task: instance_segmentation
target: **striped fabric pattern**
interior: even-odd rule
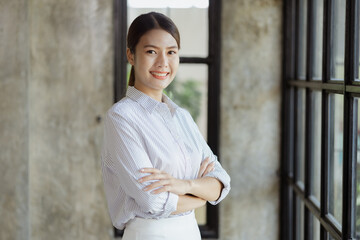
[[[128,221],[136,217],[157,219],[161,218],[174,217],[171,213],[175,211],[177,206],[178,195],[168,192],[153,194],[142,190],[150,182],[138,183],[137,180],[146,175],[139,170],[145,168],[156,168],[166,172],[179,179],[196,179],[201,162],[208,157],[215,162],[215,170],[206,175],[220,180],[224,186],[220,198],[211,204],[216,204],[226,197],[230,189],[230,177],[222,167],[202,136],[196,124],[189,113],[184,109],[179,107],[164,94],[162,103],[155,100],[133,87],[128,87],[126,97],[113,105],[106,114],[104,126],[104,140],[101,161],[104,185],[110,216],[115,227],[122,230]]]

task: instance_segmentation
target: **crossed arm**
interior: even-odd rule
[[[159,194],[163,192],[171,192],[178,195],[179,197],[176,211],[171,214],[177,214],[195,209],[201,207],[206,204],[206,201],[215,201],[219,198],[223,185],[218,179],[211,177],[203,177],[214,169],[214,163],[209,163],[209,158],[208,158],[202,162],[197,179],[185,180],[175,178],[167,173],[154,168],[146,168],[139,170],[143,173],[150,173],[150,174],[138,180],[141,183],[153,180],[158,180],[143,189],[145,191],[151,191],[152,194]]]

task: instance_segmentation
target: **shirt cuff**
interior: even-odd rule
[[[215,205],[217,204],[225,198],[228,194],[231,188],[230,185],[230,177],[225,171],[219,172],[214,171],[207,174],[206,173],[206,177],[212,177],[217,179],[223,184],[223,188],[221,192],[220,197],[215,201],[208,201],[210,204]]]

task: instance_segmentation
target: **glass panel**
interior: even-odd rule
[[[165,92],[175,103],[182,107],[186,108],[190,113],[197,124],[201,132],[205,139],[207,138],[207,118],[208,90],[208,69],[207,65],[197,64],[180,64],[177,75],[172,83],[168,87]],[[199,225],[206,225],[206,206],[203,207],[195,210],[196,219]]]
[[[332,32],[331,67],[331,79],[344,79],[344,61],[345,39],[345,9],[346,1],[340,0],[333,0],[333,11],[332,28]]]
[[[298,37],[299,45],[299,51],[298,56],[299,54],[298,65],[298,78],[302,80],[305,80],[306,74],[306,51],[307,43],[306,45],[307,27],[307,8],[308,0],[300,0],[299,13],[299,39]]]
[[[299,240],[303,240],[304,238],[304,203],[305,202],[301,201],[300,197],[296,196],[296,233],[296,239]]]
[[[356,149],[357,169],[357,189],[356,208],[356,229],[357,235],[360,235],[360,112],[358,107],[359,105],[359,98],[355,98],[354,101],[354,125],[354,130],[356,133],[357,138],[356,139]]]
[[[329,187],[329,212],[333,214],[335,218],[341,226],[342,218],[342,184],[343,158],[342,160],[343,152],[343,95],[335,94],[330,94],[329,101],[330,124],[329,135],[329,151],[330,153],[329,158],[330,170],[329,174],[330,178]]]
[[[315,33],[314,31],[315,36],[314,57],[314,64],[313,79],[316,80],[321,80],[322,76],[322,58],[323,38],[323,9],[324,1],[322,0],[315,0],[315,20],[314,18],[315,24]]]
[[[297,176],[297,181],[302,181],[300,182],[304,183],[304,176],[305,154],[305,110],[306,106],[305,102],[306,90],[304,89],[298,89],[297,94],[297,114],[296,118],[297,122],[296,136],[297,136],[296,146],[297,150],[297,160],[296,164]]]
[[[146,0],[128,0],[128,23],[130,24],[138,15],[153,11],[160,12],[166,15],[172,19],[178,28],[181,36],[181,45],[180,56],[185,56],[208,57],[208,9],[209,1],[207,0],[174,1],[154,0],[150,1]]]
[[[208,69],[207,65],[203,64],[180,64],[177,74],[173,82],[170,84],[166,90],[166,92],[171,99],[180,106],[185,108],[188,110],[199,127],[201,132],[206,140],[207,130],[207,124],[208,82]]]
[[[205,8],[199,8],[177,9],[172,9],[169,11],[169,15],[173,20],[179,29],[181,36],[181,47],[180,56],[185,56],[208,57],[208,7]]]
[[[322,101],[321,96],[321,92],[317,91],[316,91],[312,93],[312,110],[313,120],[312,118],[313,126],[313,147],[312,151],[313,167],[313,185],[312,187],[313,191],[312,193],[318,200],[320,204],[320,191],[321,169],[321,103]]]
[[[313,222],[313,235],[312,239],[315,240],[320,240],[320,223],[318,219],[313,215],[312,214]]]

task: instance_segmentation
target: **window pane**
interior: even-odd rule
[[[296,196],[296,233],[296,239],[299,240],[303,240],[304,238],[304,203],[301,199],[300,197]]]
[[[312,214],[313,220],[313,238],[311,239],[316,240],[320,240],[320,223],[318,219],[313,215]]]
[[[297,152],[296,160],[297,181],[302,181],[300,182],[304,183],[304,175],[305,153],[305,110],[306,106],[305,101],[306,92],[305,89],[298,89],[297,94],[297,114],[296,118],[297,122],[297,130],[296,134],[297,138],[296,144]]]
[[[359,102],[359,98],[355,98],[354,101],[354,119],[355,117],[354,126],[354,131],[355,131],[357,135],[356,144],[356,149],[357,169],[357,190],[356,209],[356,229],[357,235],[360,235],[360,115]]]
[[[331,79],[344,79],[344,61],[345,39],[345,9],[346,1],[340,0],[333,0],[333,8],[332,31],[332,46],[331,52],[332,50],[331,59]]]
[[[343,96],[338,94],[331,94],[329,100],[330,125],[329,134],[329,144],[330,154],[329,158],[330,170],[329,174],[330,178],[329,187],[329,212],[333,214],[335,218],[341,226],[342,216],[342,179],[343,163],[342,159],[343,153]]]
[[[335,240],[335,238],[333,238],[330,234],[329,232],[329,236],[328,239],[331,240]]]
[[[170,9],[169,15],[175,23],[180,31],[181,39],[181,45],[180,56],[185,56],[208,57],[208,8],[194,8],[182,9],[176,8],[178,9]]]
[[[299,37],[298,39],[299,43],[299,47],[298,52],[299,50],[298,57],[298,78],[302,80],[304,80],[306,76],[306,49],[307,43],[306,45],[307,27],[307,8],[308,0],[300,0],[299,17]]]
[[[166,92],[171,99],[180,106],[188,110],[197,124],[199,128],[205,139],[207,138],[207,124],[208,82],[208,69],[207,65],[203,64],[180,64],[177,74],[173,82],[166,88]]]
[[[312,109],[313,121],[312,119],[313,125],[313,147],[312,151],[313,155],[312,157],[313,161],[313,192],[312,194],[316,197],[320,204],[320,191],[321,169],[321,101],[321,92],[317,91],[316,91],[312,93]]]
[[[160,12],[166,15],[172,19],[178,28],[181,36],[181,45],[180,56],[208,57],[208,8],[209,2],[208,0],[186,1],[170,1],[154,0],[150,1],[136,0],[128,0],[128,23],[130,24],[138,15],[153,11]]]
[[[322,0],[315,0],[315,20],[314,18],[315,24],[315,36],[314,57],[314,69],[313,76],[314,80],[321,80],[322,76],[322,58],[323,38],[323,6],[324,1]]]

